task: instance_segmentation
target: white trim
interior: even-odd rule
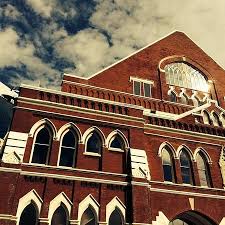
[[[212,161],[210,156],[207,151],[203,148],[202,147],[198,147],[195,151],[193,155],[193,158],[196,163],[198,153],[201,152],[202,152],[202,153],[206,158],[208,163],[211,164],[212,164]]]
[[[110,147],[110,146],[112,139],[115,135],[119,135],[122,139],[123,140],[125,149],[128,149],[129,147],[129,143],[125,135],[119,130],[117,129],[113,131],[107,136],[105,143],[106,147],[110,150],[115,151],[120,151],[120,152],[124,151],[123,149],[111,148]]]
[[[79,224],[81,224],[81,220],[82,216],[86,209],[88,209],[90,207],[92,208],[94,215],[95,213],[96,218],[96,222],[98,223],[99,217],[99,210],[100,206],[99,204],[91,194],[89,194],[86,198],[79,203],[78,210],[78,218]]]
[[[56,138],[57,130],[55,126],[49,119],[45,118],[43,119],[42,119],[35,123],[30,130],[29,134],[28,134],[30,137],[34,137],[34,134],[37,133],[38,128],[40,130],[39,128],[42,127],[47,124],[47,127],[48,125],[51,129],[54,140]]]
[[[43,201],[42,200],[36,191],[33,189],[25,195],[19,199],[17,210],[16,217],[17,217],[17,221],[16,225],[19,225],[21,215],[23,211],[26,207],[27,206],[32,202],[33,202],[35,207],[36,207],[37,211],[37,221],[38,219],[40,214]]]
[[[144,79],[132,76],[130,76],[130,82],[133,81],[141,82],[142,83],[146,83],[152,85],[154,84],[154,81],[152,80]]]
[[[56,196],[52,201],[51,200],[49,204],[48,219],[50,225],[51,223],[52,217],[56,209],[61,205],[63,205],[64,209],[66,210],[67,216],[67,221],[69,221],[71,212],[72,206],[73,205],[69,198],[68,198],[64,192],[62,192]]]
[[[106,206],[106,221],[108,225],[109,223],[109,219],[111,215],[114,210],[119,210],[117,211],[121,214],[121,218],[123,223],[121,224],[125,224],[126,220],[126,207],[118,197],[117,196],[113,198]]]
[[[191,161],[195,161],[194,160],[193,154],[191,150],[187,145],[183,144],[181,145],[177,148],[176,155],[177,159],[180,159],[180,157],[182,150],[185,150],[188,154],[190,158]]]
[[[101,154],[92,152],[86,152],[88,151],[84,152],[83,151],[83,155],[92,156],[97,157],[101,157]]]
[[[78,142],[81,142],[82,136],[82,134],[79,128],[79,127],[76,126],[73,122],[69,122],[69,123],[63,125],[58,131],[56,136],[56,140],[61,140],[61,135],[62,137],[63,133],[70,129],[74,131],[75,131],[76,135],[77,133],[78,138]]]
[[[159,148],[158,152],[158,156],[161,157],[162,157],[162,150],[167,146],[170,150],[175,160],[177,158],[176,153],[176,151],[172,145],[171,143],[170,145],[170,143],[166,141],[162,143]]]

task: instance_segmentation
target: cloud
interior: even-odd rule
[[[51,65],[45,63],[39,58],[35,56],[35,49],[32,43],[28,42],[24,43],[21,46],[17,44],[20,42],[20,38],[16,31],[11,28],[8,28],[0,32],[0,68],[10,67],[18,67],[25,66],[27,70],[28,76],[26,79],[21,74],[16,77],[11,78],[12,84],[17,85],[21,82],[28,81],[35,81],[39,82],[40,79],[42,85],[46,86],[53,85],[59,85],[60,81],[59,72],[51,68]]]
[[[56,5],[56,0],[26,0],[27,4],[32,7],[33,10],[37,13],[43,16],[44,17],[49,17],[51,16],[51,12],[52,12]]]
[[[0,8],[0,16],[8,17],[15,20],[16,19],[21,16],[21,13],[13,6],[9,4],[8,4],[4,7]]]

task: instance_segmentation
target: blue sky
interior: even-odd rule
[[[225,31],[225,0],[215,0],[212,5],[212,0],[191,0],[187,1],[173,0],[62,0],[0,0],[0,81],[11,86],[17,86],[23,83],[38,85],[51,88],[59,88],[63,72],[69,73],[81,76],[88,76],[96,72],[152,42],[175,30],[183,31],[190,37],[219,64],[225,68],[225,53],[224,49]]]

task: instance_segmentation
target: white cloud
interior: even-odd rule
[[[0,8],[0,15],[2,16],[9,17],[13,19],[16,19],[21,16],[21,13],[13,6],[9,4],[8,4],[4,7]]]
[[[18,67],[23,64],[27,67],[28,73],[31,76],[25,80],[35,81],[36,79],[37,83],[40,79],[42,86],[50,86],[49,78],[52,80],[51,85],[59,85],[60,81],[59,80],[58,72],[51,68],[51,66],[45,63],[39,58],[34,55],[35,49],[33,45],[29,42],[22,46],[18,46],[19,37],[15,30],[11,28],[7,28],[6,30],[0,31],[0,68],[4,68],[9,66]],[[25,81],[23,77],[20,73],[17,78],[12,78],[12,83],[17,85],[21,82]]]
[[[26,0],[27,4],[31,6],[35,12],[36,12],[44,17],[49,17],[51,16],[51,12],[52,12],[56,5],[56,0]]]

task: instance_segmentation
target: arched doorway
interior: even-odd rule
[[[193,211],[188,211],[183,213],[182,213],[175,217],[169,224],[170,225],[217,225],[216,223],[206,216],[203,215],[197,212]]]

